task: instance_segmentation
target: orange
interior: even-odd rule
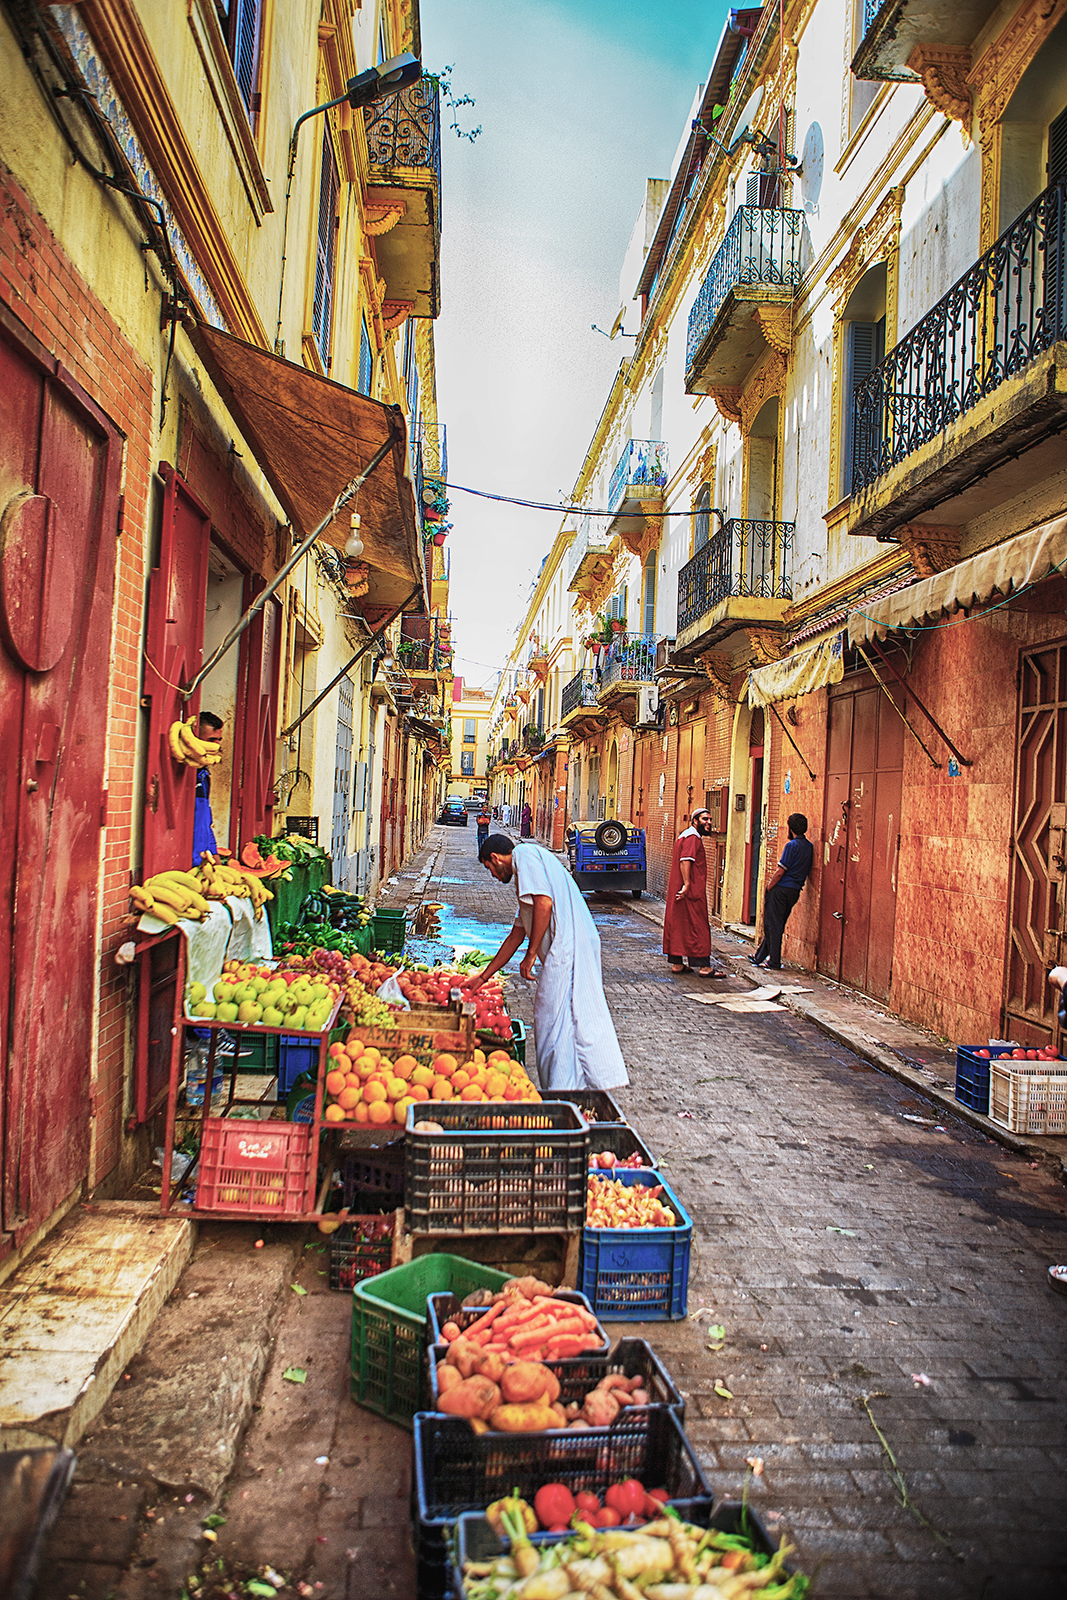
[[[464,1101],[482,1101],[484,1098],[482,1091],[475,1085],[471,1084],[466,1086],[461,1090],[460,1099]]]
[[[358,1076],[362,1079],[369,1079],[376,1070],[376,1061],[368,1058],[367,1056],[361,1056],[357,1061],[356,1065]]]
[[[347,1054],[345,1047],[341,1042],[335,1042],[330,1045],[328,1055],[330,1059],[335,1060]]]
[[[507,1101],[516,1102],[520,1097],[520,1091],[514,1085],[510,1084],[504,1090],[503,1098]]]
[[[417,1065],[411,1075],[411,1083],[424,1086],[428,1088],[432,1085],[434,1078],[433,1072],[427,1066]]]
[[[416,1059],[410,1055],[402,1055],[394,1062],[394,1072],[396,1077],[406,1081],[412,1079],[418,1065]]]
[[[404,1097],[397,1101],[393,1109],[395,1122],[402,1127],[406,1124],[408,1107],[416,1102],[410,1097]]]
[[[349,1087],[360,1087],[362,1081],[357,1072],[349,1072],[345,1074],[346,1084]]]
[[[486,1053],[480,1049],[475,1049],[472,1054],[473,1061],[478,1064],[484,1064],[486,1060]]]
[[[346,1085],[346,1075],[338,1070],[332,1070],[327,1073],[325,1084],[327,1092],[332,1095],[339,1095]]]
[[[501,1073],[493,1072],[488,1075],[484,1086],[487,1094],[490,1098],[498,1098],[502,1096],[507,1085],[507,1080]]]
[[[445,1053],[436,1057],[432,1063],[433,1070],[439,1077],[450,1078],[457,1068],[456,1058],[452,1055]]]
[[[344,1111],[339,1104],[331,1104],[325,1108],[324,1116],[324,1120],[331,1122],[339,1122],[344,1120]]]
[[[358,1123],[367,1123],[369,1119],[369,1107],[361,1101],[353,1110],[350,1117]]]
[[[379,1059],[377,1068],[389,1077],[393,1076],[393,1063],[389,1058],[383,1055]]]
[[[388,1098],[395,1103],[406,1095],[408,1086],[402,1079],[394,1078],[388,1082],[386,1087]]]
[[[542,1095],[534,1088],[529,1095],[528,1098],[532,1103],[542,1103]]]
[[[385,1087],[377,1080],[366,1084],[363,1090],[364,1099],[369,1105],[380,1104],[386,1101],[387,1097]],[[376,1119],[372,1117],[371,1121],[383,1119]]]
[[[376,1102],[369,1105],[368,1110],[368,1121],[373,1125],[383,1125],[393,1120],[393,1108],[386,1103]]]
[[[451,1082],[445,1077],[439,1077],[434,1079],[432,1094],[432,1098],[438,1100],[449,1100],[453,1098],[453,1090]]]
[[[428,1088],[421,1084],[414,1084],[409,1086],[409,1097],[414,1101],[419,1102],[423,1102],[429,1099],[429,1092]]]
[[[467,1088],[471,1081],[470,1077],[466,1071],[461,1069],[454,1073],[451,1080],[454,1090],[462,1090]]]
[[[361,1054],[361,1059],[365,1058],[377,1062],[381,1057],[381,1051],[373,1046],[365,1046]]]
[[[351,1059],[355,1060],[364,1052],[365,1048],[363,1041],[359,1040],[348,1040],[346,1047],[347,1053]]]
[[[362,1097],[362,1091],[357,1088],[346,1087],[341,1093],[338,1098],[338,1105],[345,1110],[349,1110],[355,1107],[360,1101]]]
[[[509,1053],[500,1049],[496,1049],[490,1053],[487,1059],[490,1065],[494,1065],[498,1063],[510,1064],[512,1059]]]

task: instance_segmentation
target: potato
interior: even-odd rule
[[[496,1385],[483,1378],[475,1376],[464,1380],[439,1394],[439,1409],[447,1414],[468,1418],[487,1417],[495,1409],[500,1409],[500,1390]]]
[[[542,1363],[518,1360],[512,1363],[506,1368],[501,1379],[501,1390],[506,1402],[513,1404],[535,1403],[545,1397],[546,1405],[549,1399],[556,1399],[560,1390],[556,1382],[556,1394],[549,1397],[545,1396],[548,1386],[547,1380],[553,1376]]]
[[[507,1358],[500,1351],[483,1351],[477,1370],[479,1374],[498,1384],[500,1383],[508,1365]]]
[[[559,1426],[555,1412],[543,1401],[530,1404],[498,1404],[487,1416],[491,1428],[512,1433],[544,1431]]]
[[[553,1296],[554,1291],[553,1287],[531,1275],[510,1280],[505,1286],[505,1293],[519,1292],[527,1299],[532,1300],[539,1295]]]
[[[439,1395],[443,1395],[450,1389],[460,1384],[463,1380],[458,1369],[443,1359],[437,1366],[437,1379]]]
[[[586,1397],[581,1415],[591,1427],[603,1427],[610,1426],[618,1415],[621,1408],[618,1402],[610,1392],[600,1389],[595,1389]]]
[[[461,1335],[450,1344],[446,1359],[450,1365],[457,1367],[463,1379],[469,1378],[477,1371],[484,1353],[481,1346]]]

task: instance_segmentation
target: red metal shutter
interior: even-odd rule
[[[0,1257],[32,1233],[88,1173],[90,1068],[98,958],[98,897],[121,442],[112,425],[15,318],[0,307],[0,692],[0,732],[5,753],[0,779],[3,822],[0,839]]]
[[[237,854],[241,845],[256,835],[273,833],[275,753],[276,749],[281,630],[281,606],[272,597],[242,636],[238,681],[238,699],[235,733],[235,790],[230,813],[230,848]],[[264,585],[257,578],[247,604]]]
[[[196,773],[193,768],[175,763],[169,754],[168,729],[176,719],[187,719],[199,706],[199,692],[186,704],[177,690],[195,676],[202,662],[210,525],[208,514],[174,470],[165,464],[159,470],[165,484],[159,559],[150,579],[146,626],[144,692],[151,700],[147,754],[143,878],[163,870],[188,868],[191,864]]]

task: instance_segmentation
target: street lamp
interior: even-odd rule
[[[294,175],[300,130],[306,121],[339,105],[346,102],[355,110],[371,105],[402,88],[420,80],[423,72],[422,63],[408,51],[364,71],[348,80],[345,90],[341,95],[302,114],[296,121],[290,144],[283,226],[283,248],[277,324],[274,346],[275,354],[284,354],[281,333],[289,206]]]

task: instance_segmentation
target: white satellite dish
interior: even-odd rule
[[[763,97],[763,88],[759,87],[751,95],[734,127],[731,137],[731,142],[735,141],[750,131]]]

